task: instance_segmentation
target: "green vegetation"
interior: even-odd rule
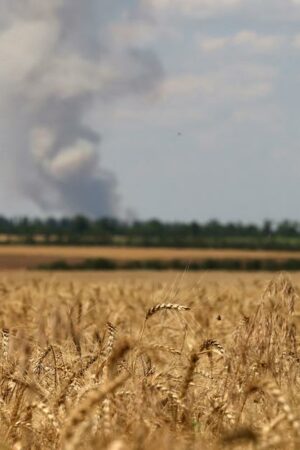
[[[300,250],[300,223],[287,220],[276,224],[266,220],[262,225],[237,223],[223,223],[213,220],[203,224],[195,222],[187,223],[174,222],[169,223],[156,220],[127,222],[106,218],[92,220],[82,216],[77,216],[72,218],[64,218],[58,219],[50,218],[45,220],[24,218],[10,219],[0,216],[0,227],[1,243],[6,244],[15,243],[61,245],[104,245],[153,247],[184,247],[217,248],[256,249]]]
[[[186,269],[190,271],[203,270],[249,271],[300,271],[300,259],[275,260],[265,259],[255,259],[251,260],[239,259],[209,259],[189,262],[182,260],[148,260],[118,261],[111,259],[99,258],[93,259],[86,259],[80,262],[71,262],[62,260],[40,265],[34,269],[43,270],[59,270],[63,271],[74,270],[177,270],[182,271]]]

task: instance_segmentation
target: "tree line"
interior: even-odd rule
[[[17,243],[33,244],[88,245],[108,245],[174,247],[222,248],[279,249],[300,250],[300,222],[286,220],[277,223],[267,220],[261,224],[246,224],[239,222],[222,223],[217,220],[212,220],[205,223],[193,222],[186,223],[180,222],[164,222],[156,219],[143,221],[137,220],[129,223],[118,219],[108,218],[91,219],[80,215],[70,218],[65,217],[61,218],[8,218],[0,215],[0,243],[5,244]]]

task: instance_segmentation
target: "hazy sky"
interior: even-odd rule
[[[54,0],[55,7],[41,7],[37,0],[4,0],[0,10],[0,88],[5,94],[0,94],[1,133],[0,206],[2,214],[42,214],[83,212],[93,215],[108,213],[126,215],[128,210],[140,218],[156,217],[168,220],[207,220],[213,218],[225,220],[261,221],[266,218],[278,220],[285,218],[299,219],[298,202],[300,187],[300,128],[299,124],[300,96],[300,0],[104,0]],[[10,63],[3,70],[3,60]],[[104,206],[97,206],[99,198]]]

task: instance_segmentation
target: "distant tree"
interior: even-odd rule
[[[72,232],[79,235],[84,234],[88,232],[90,228],[90,220],[85,217],[81,215],[77,215],[79,216],[75,216],[72,220]]]
[[[299,223],[292,221],[286,220],[282,222],[277,226],[277,234],[280,235],[287,237],[294,237],[298,235],[299,235]]]
[[[269,236],[272,234],[273,230],[273,225],[272,221],[268,220],[265,220],[262,227],[262,231],[264,235]]]

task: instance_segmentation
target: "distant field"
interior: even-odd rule
[[[258,289],[263,290],[267,283],[276,275],[269,272],[233,272],[219,271],[195,272],[161,271],[140,271],[131,270],[107,271],[99,273],[98,271],[58,272],[49,272],[14,270],[0,270],[0,283],[5,282],[14,284],[21,286],[36,280],[43,282],[57,282],[63,285],[73,283],[84,288],[88,288],[88,286],[100,283],[109,284],[125,284],[130,283],[138,285],[150,285],[155,287],[165,285],[167,292],[181,288],[191,287],[199,285],[205,285],[209,294],[215,295],[217,290],[225,291],[230,290],[236,291],[240,290],[243,285],[246,289],[246,294],[247,298],[255,298]],[[300,290],[300,272],[293,272],[290,277],[294,285]]]
[[[300,252],[278,251],[260,251],[217,249],[187,249],[153,248],[113,247],[88,247],[40,246],[21,246],[0,246],[0,269],[19,269],[34,268],[42,264],[48,264],[60,260],[70,263],[78,263],[87,259],[95,259],[100,258],[118,261],[130,261],[157,260],[166,261],[179,260],[187,263],[195,261],[214,260],[223,260],[257,261],[261,260],[268,261],[273,261],[300,260]]]

